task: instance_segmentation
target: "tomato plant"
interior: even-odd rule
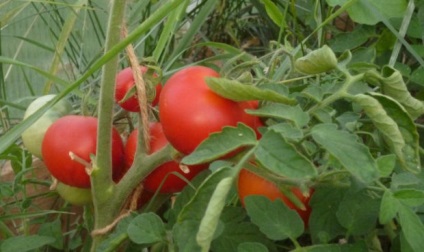
[[[77,160],[71,159],[70,154],[72,153],[86,162],[91,163],[91,155],[95,155],[97,144],[97,127],[98,122],[97,118],[93,117],[74,115],[69,115],[61,118],[54,122],[48,129],[45,135],[42,145],[42,153],[45,164],[53,176],[65,184],[77,187],[86,188],[90,188],[90,179],[86,172],[84,164]],[[112,135],[112,157],[113,177],[116,182],[123,174],[123,170],[124,146],[121,138],[117,130],[113,128]]]
[[[204,164],[185,167],[180,167],[179,163],[175,161],[169,161],[158,167],[147,176],[143,182],[145,189],[152,192],[158,191],[161,193],[173,193],[181,191],[187,184],[185,180],[190,180],[196,176],[200,172],[208,167]],[[168,142],[163,132],[163,129],[161,123],[151,123],[150,128],[150,154],[155,152],[164,147]],[[125,154],[126,166],[128,167],[132,165],[136,151],[138,135],[138,130],[134,130],[130,135],[125,146]],[[186,168],[189,172],[183,172]]]
[[[33,124],[24,131],[21,136],[24,145],[28,150],[32,154],[37,157],[42,158],[41,151],[42,141],[44,137],[45,133],[50,125],[55,121],[61,117],[69,113],[72,109],[71,104],[64,99],[62,99],[51,108],[43,115]],[[56,96],[51,94],[39,97],[29,104],[26,110],[23,119],[27,118],[41,107],[51,100]]]
[[[131,67],[127,67],[119,72],[116,77],[115,94],[115,99],[116,103],[124,109],[128,111],[134,112],[138,112],[140,109],[137,95],[135,87],[135,82],[133,72]],[[156,106],[159,100],[160,95],[162,87],[160,83],[155,86],[155,95],[151,102],[152,106]],[[147,72],[147,68],[143,66],[140,66],[140,69],[143,74]],[[132,94],[129,97],[125,97],[130,94]]]
[[[251,195],[261,195],[266,197],[271,200],[281,199],[288,207],[296,211],[300,216],[303,220],[306,227],[308,224],[309,218],[311,211],[309,204],[310,195],[308,196],[304,196],[300,189],[296,188],[295,187],[291,188],[292,193],[303,203],[306,208],[305,211],[299,208],[280,190],[276,184],[246,169],[242,169],[239,174],[238,179],[237,185],[239,197],[244,206],[244,198]]]
[[[235,126],[239,122],[244,122],[252,127],[259,126],[260,123],[252,116],[245,113],[244,109],[249,108],[253,108],[254,103],[239,103],[222,97],[210,90],[205,81],[207,77],[219,77],[219,74],[213,69],[201,66],[192,66],[180,70],[170,77],[164,86],[159,101],[159,113],[165,135],[174,148],[185,154],[189,154],[205,139],[212,133],[221,131],[224,126]]]

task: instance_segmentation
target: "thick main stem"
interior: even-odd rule
[[[115,187],[112,178],[112,162],[111,158],[112,142],[111,143],[113,113],[115,77],[119,59],[117,54],[103,66],[101,80],[101,84],[99,104],[99,109],[96,159],[94,160],[93,169],[91,175],[91,179],[95,218],[94,230],[103,228],[112,222],[114,218],[118,215],[120,208],[115,206],[110,203],[109,198],[113,195]],[[125,10],[125,0],[112,0],[110,3],[110,12],[108,24],[108,28],[105,46],[105,52],[107,52],[120,41],[121,26]],[[96,236],[93,240],[92,250],[94,251],[102,237]]]

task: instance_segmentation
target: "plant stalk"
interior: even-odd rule
[[[112,159],[111,155],[112,145],[112,131],[115,77],[119,58],[117,53],[102,67],[101,85],[99,103],[98,127],[96,157],[93,163],[93,169],[91,175],[91,182],[92,188],[95,219],[94,228],[95,230],[103,228],[110,224],[119,213],[120,207],[110,201],[112,195],[115,187],[112,177]],[[111,0],[110,3],[110,13],[108,23],[108,27],[105,45],[105,52],[107,52],[117,44],[120,40],[121,26],[125,11],[126,1]],[[101,240],[102,236],[93,237],[92,251],[95,251],[97,246]]]

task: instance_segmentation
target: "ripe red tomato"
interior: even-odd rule
[[[185,174],[180,168],[180,164],[174,161],[169,161],[158,167],[147,176],[144,181],[144,188],[149,191],[154,192],[158,190],[161,193],[173,193],[181,191],[185,187],[187,183],[175,174],[173,173],[177,173],[189,180],[195,177],[199,173],[207,168],[207,165],[196,165],[187,167],[190,172]],[[150,154],[159,150],[165,146],[168,142],[163,132],[163,129],[161,123],[152,123],[150,126]],[[134,130],[130,135],[125,146],[125,154],[126,166],[130,167],[132,164],[135,156],[138,136],[138,130]]]
[[[90,188],[90,178],[86,173],[84,165],[74,160],[69,156],[70,152],[90,163],[90,155],[96,153],[97,141],[97,126],[98,122],[97,118],[75,115],[68,115],[56,120],[47,130],[42,143],[42,154],[46,166],[53,176],[63,183],[75,187],[86,188]],[[113,178],[115,182],[121,178],[124,172],[124,146],[121,138],[117,130],[113,128],[112,135],[112,156]]]
[[[128,111],[134,112],[138,112],[140,109],[136,92],[129,98],[123,102],[121,102],[125,97],[130,90],[135,87],[135,82],[133,74],[131,67],[127,67],[119,72],[116,77],[115,94],[115,102],[119,105],[124,109]],[[156,84],[156,96],[152,102],[152,106],[156,106],[158,102],[162,87],[161,84]],[[147,68],[143,66],[139,66],[142,73],[147,73]]]
[[[239,174],[238,179],[238,185],[237,183],[239,198],[244,206],[244,197],[251,195],[261,195],[266,197],[271,200],[280,199],[290,208],[295,210],[303,220],[306,226],[308,225],[309,217],[311,212],[311,208],[309,206],[309,202],[310,196],[313,192],[311,189],[309,197],[305,197],[302,193],[299,188],[293,188],[291,189],[294,194],[305,206],[307,210],[302,210],[296,207],[279,189],[275,184],[256,174],[246,169],[242,169]]]
[[[212,133],[221,131],[224,126],[236,126],[238,122],[245,122],[250,124],[254,121],[243,110],[248,107],[244,105],[222,97],[210,90],[204,79],[208,77],[219,77],[218,73],[210,68],[199,66],[193,66],[182,69],[171,76],[164,86],[159,101],[159,114],[165,135],[174,148],[184,154],[189,154],[204,140]]]

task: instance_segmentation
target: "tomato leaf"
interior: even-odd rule
[[[401,202],[408,206],[412,207],[416,207],[420,206],[424,204],[424,192],[423,190],[411,189],[402,189],[404,190],[399,190],[393,193],[393,196]]]
[[[402,232],[404,239],[412,249],[414,251],[421,251],[424,246],[424,226],[422,221],[418,215],[414,212],[407,206],[401,205],[398,215],[399,217],[399,222],[402,228]]]
[[[309,221],[309,228],[311,233],[312,241],[315,243],[327,243],[336,237],[345,233],[345,229],[341,226],[337,220],[336,215],[337,210],[346,192],[346,188],[322,187],[318,187],[313,194],[309,203],[312,209],[311,214]]]
[[[379,85],[382,89],[382,93],[392,98],[402,104],[406,110],[411,116],[414,120],[415,119],[424,113],[424,103],[421,101],[413,97],[409,91],[403,79],[403,77],[400,71],[395,69],[388,66],[385,66],[382,71],[381,74],[375,71],[370,71],[365,74],[365,79],[372,83]]]
[[[341,225],[346,228],[351,235],[361,235],[365,234],[375,227],[377,221],[379,210],[380,205],[380,201],[372,196],[365,190],[358,191],[356,190],[352,190],[345,195],[343,199],[340,203],[336,216]]]
[[[331,48],[325,45],[318,49],[313,51],[302,57],[296,59],[295,64],[295,68],[299,71],[306,74],[317,74],[326,72],[336,68],[337,66],[337,59],[334,53]]]
[[[349,132],[337,129],[337,126],[333,124],[318,124],[312,128],[311,133],[314,140],[324,148],[333,156],[354,176],[366,183],[370,183],[378,178],[379,174],[377,164],[370,153],[368,147],[358,142],[358,138]]]
[[[370,95],[379,102],[386,112],[389,117],[396,119],[395,122],[399,130],[400,134],[404,141],[404,145],[397,146],[397,142],[393,143],[394,152],[397,156],[403,168],[411,172],[416,173],[421,172],[421,165],[419,151],[419,135],[416,127],[414,122],[401,106],[399,103],[387,96],[375,93],[371,93]],[[382,128],[379,130],[384,130],[384,135],[389,133],[387,128]],[[394,141],[391,134],[389,139],[385,139],[388,141]],[[372,118],[373,122],[376,124],[375,118]]]
[[[219,182],[223,179],[230,177],[234,175],[232,170],[228,168],[224,168],[215,172],[205,179],[191,199],[183,208],[178,215],[177,220],[173,228],[173,235],[176,241],[176,245],[179,251],[200,251],[200,247],[196,240],[196,236],[199,230],[200,224],[205,214],[209,204],[209,202]],[[209,213],[215,214],[219,214],[220,208],[215,212],[209,209]],[[211,232],[215,232],[215,230],[210,230]]]
[[[399,210],[400,205],[398,200],[394,197],[392,192],[390,191],[385,191],[382,198],[380,206],[379,216],[379,220],[381,224],[386,224],[390,222],[393,218],[395,218]]]
[[[257,225],[262,232],[269,238],[277,241],[289,238],[293,240],[300,236],[304,230],[304,223],[298,214],[293,210],[289,208],[279,199],[272,201],[263,196],[256,195],[253,195],[245,197],[245,203],[247,212],[250,217],[252,222]]]
[[[194,164],[198,164],[203,163],[214,160],[232,151],[244,146],[252,146],[257,144],[256,135],[254,131],[249,127],[242,123],[238,123],[237,127],[232,127],[228,126],[223,128],[222,132],[213,133],[206,139],[190,154],[186,156],[182,159],[182,163],[189,165]]]
[[[35,250],[44,246],[55,242],[55,238],[53,237],[44,236],[38,235],[29,235],[27,236],[18,236],[12,237],[2,241],[0,245],[0,250],[3,252],[14,252],[18,251],[23,252]]]
[[[294,123],[298,128],[302,128],[308,123],[310,119],[309,114],[303,111],[300,106],[291,106],[283,104],[268,104],[270,105],[265,105],[255,110],[245,110],[249,114],[266,117],[270,117],[280,119],[284,119]]]
[[[367,244],[363,241],[358,241],[358,242],[351,244],[322,244],[305,247],[302,247],[302,251],[309,252],[351,252],[364,251],[368,251],[368,249]]]
[[[292,140],[297,142],[301,140],[304,136],[303,131],[300,129],[296,127],[291,124],[287,123],[278,123],[280,124],[275,124],[268,127],[268,129],[271,129],[276,132],[280,134],[285,138],[289,140]]]
[[[143,244],[147,245],[156,243],[161,242],[166,242],[167,239],[166,234],[165,226],[160,217],[154,213],[151,212],[147,213],[143,213],[134,218],[129,225],[127,230],[129,238],[133,242],[137,244]]]
[[[275,24],[279,27],[284,28],[286,27],[285,18],[282,12],[272,1],[268,0],[261,0],[265,7],[265,9],[268,15]]]
[[[406,9],[407,4],[405,0],[375,0],[371,1],[365,0],[357,0],[353,5],[348,7],[347,11],[351,19],[356,22],[362,24],[374,25],[379,22],[384,18],[402,17]],[[327,3],[331,6],[341,5],[345,4],[351,1],[341,0],[327,0]]]
[[[252,244],[252,243],[265,245],[268,251],[277,252],[276,245],[269,240],[264,234],[260,232],[259,228],[254,224],[250,222],[242,222],[238,223],[230,222],[228,223],[224,223],[224,229],[221,235],[218,236],[212,243],[211,251],[237,251],[239,246],[246,243]]]
[[[317,171],[312,162],[299,152],[297,150],[294,145],[290,144],[282,135],[273,130],[269,130],[264,134],[260,140],[255,153],[258,161],[267,168],[280,175],[296,179],[309,179],[317,175]]]
[[[206,78],[206,82],[210,89],[214,92],[221,96],[231,100],[238,101],[261,100],[275,102],[292,105],[297,104],[296,100],[283,95],[273,90],[269,89],[262,89],[258,87],[251,85],[243,84],[236,80],[231,80],[223,78]]]
[[[204,215],[200,223],[199,230],[196,236],[197,243],[199,244],[203,251],[209,251],[211,243],[214,237],[215,230],[217,230],[219,219],[225,204],[227,196],[233,184],[233,177],[226,177],[221,180],[217,185],[210,199]]]
[[[237,248],[237,252],[268,252],[268,250],[266,246],[260,243],[254,242],[246,242],[239,244],[239,246]]]
[[[396,157],[394,154],[391,154],[387,155],[381,156],[376,159],[380,175],[380,177],[388,177],[393,171],[395,167],[396,163]]]

